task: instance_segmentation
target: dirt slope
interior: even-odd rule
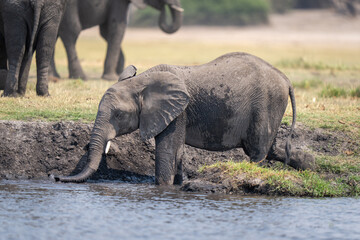
[[[54,123],[38,122],[0,121],[0,179],[16,179],[20,178],[39,179],[47,178],[48,174],[61,175],[67,175],[79,172],[87,162],[87,147],[90,135],[92,124],[86,124],[75,122],[58,122]],[[137,131],[115,139],[108,155],[103,157],[100,168],[92,179],[115,179],[135,182],[148,181],[153,182],[154,170],[154,141],[142,142]],[[299,149],[332,155],[336,155],[347,149],[359,147],[350,142],[342,141],[346,136],[330,134],[320,129],[312,131],[302,125],[298,124],[292,144],[294,149]],[[184,163],[185,179],[194,179],[198,177],[198,168],[203,165],[231,159],[235,161],[248,159],[241,148],[223,152],[211,152],[186,146],[187,159]],[[278,133],[277,141],[283,144],[289,130],[286,126],[282,126]]]

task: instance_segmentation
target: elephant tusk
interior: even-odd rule
[[[111,141],[108,141],[105,149],[105,153],[106,155],[109,151],[111,145]]]
[[[179,12],[184,12],[184,9],[178,6],[174,5],[170,5],[171,8]]]

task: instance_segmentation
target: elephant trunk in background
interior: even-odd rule
[[[166,6],[165,4],[162,8],[161,13],[159,19],[159,25],[160,29],[166,33],[170,34],[175,32],[180,28],[182,24],[183,14],[183,9],[180,7],[176,5],[168,5],[170,9],[172,21],[170,25],[169,26],[166,22]]]

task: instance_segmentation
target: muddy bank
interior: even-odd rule
[[[59,122],[55,123],[37,122],[0,121],[0,179],[40,179],[47,178],[48,174],[61,175],[66,175],[78,173],[85,165],[87,161],[87,151],[90,134],[93,124],[87,124],[75,122]],[[114,179],[137,182],[146,181],[153,181],[155,172],[154,141],[141,142],[138,131],[136,132],[114,139],[109,152],[103,158],[99,169],[92,179]],[[190,179],[197,177],[197,170],[201,165],[214,163],[219,160],[234,159],[244,159],[245,155],[241,149],[224,152],[209,152],[198,149],[187,147],[188,161],[184,162],[185,178]]]
[[[39,122],[0,121],[0,179],[47,179],[48,174],[61,175],[77,174],[83,168],[87,161],[87,150],[92,124],[87,124],[75,122],[59,122],[53,123]],[[95,180],[99,179],[128,181],[135,182],[154,182],[154,141],[142,142],[137,131],[115,139],[108,155],[104,156],[99,169],[91,179]],[[182,188],[187,191],[230,192],[233,187],[230,182],[220,180],[221,176],[216,173],[205,171],[205,175],[198,172],[199,167],[219,161],[225,161],[231,159],[235,161],[240,161],[248,158],[241,148],[223,152],[211,152],[186,146],[187,157],[184,166],[185,183]],[[292,142],[292,148],[330,155],[337,155],[349,149],[355,149],[360,146],[353,142],[341,141],[345,136],[331,134],[321,129],[311,130],[298,123]],[[285,144],[285,139],[289,130],[284,124],[279,130],[276,141],[281,144]],[[259,187],[259,183],[256,180],[244,183],[244,188],[238,191],[250,191]]]

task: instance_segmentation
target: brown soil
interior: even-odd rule
[[[87,162],[87,147],[92,124],[87,124],[75,122],[60,122],[54,123],[40,122],[0,121],[0,179],[47,179],[49,174],[60,175],[67,175],[79,172]],[[103,179],[136,182],[154,182],[154,141],[142,142],[137,131],[114,140],[108,155],[104,156],[99,169],[92,179]],[[241,161],[248,158],[241,148],[223,152],[211,152],[186,146],[187,159],[184,163],[185,184],[182,190],[195,191],[226,192],[231,185],[225,182],[220,185],[209,183],[198,171],[199,167],[217,162],[230,160]],[[331,134],[321,129],[317,129],[313,131],[298,123],[292,143],[293,149],[299,149],[316,153],[322,153],[328,155],[337,155],[346,149],[355,150],[359,148],[359,143],[352,142],[344,133]],[[284,144],[289,128],[283,124],[279,130],[276,140],[279,144]]]

